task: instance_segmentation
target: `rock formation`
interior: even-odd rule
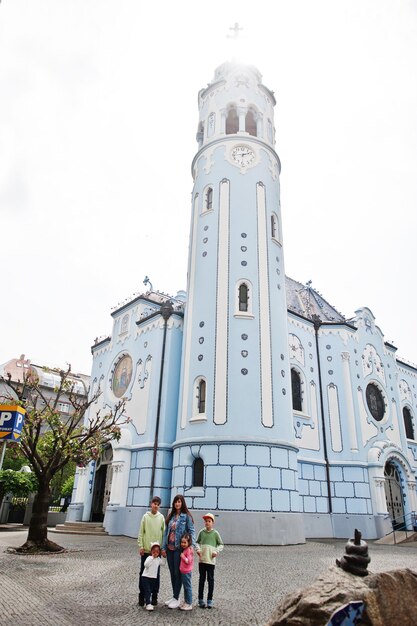
[[[364,601],[366,605],[361,624],[365,626],[415,626],[417,622],[417,572],[408,569],[404,569],[375,574],[369,573],[367,577],[354,575],[339,567],[331,566],[328,571],[321,575],[308,587],[286,596],[277,607],[266,626],[325,626],[334,612],[347,603],[354,601]]]

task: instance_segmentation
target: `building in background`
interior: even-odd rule
[[[303,542],[306,537],[348,537],[357,526],[366,538],[378,538],[390,529],[392,520],[399,525],[417,509],[416,367],[397,358],[395,347],[386,341],[369,308],[358,309],[352,319],[346,319],[310,285],[299,283],[285,276],[279,176],[281,163],[275,150],[274,97],[256,68],[227,62],[216,69],[214,79],[199,93],[198,150],[192,164],[193,188],[187,295],[180,293],[173,298],[152,290],[127,300],[112,312],[113,326],[110,336],[93,344],[92,394],[99,388],[103,391],[93,410],[112,406],[123,397],[131,423],[123,427],[121,440],[104,451],[101,461],[77,470],[76,490],[67,520],[103,520],[108,533],[136,536],[140,519],[153,495],[158,494],[167,508],[176,493],[183,493],[196,518],[209,509],[217,516],[226,542],[240,544],[283,544]]]
[[[6,381],[10,374],[11,382],[23,384],[26,379],[32,382],[38,382],[40,389],[46,400],[52,399],[56,397],[55,389],[59,386],[61,379],[58,370],[45,365],[37,365],[33,363],[23,355],[18,358],[11,359],[0,366],[0,374]],[[74,385],[73,390],[80,399],[87,397],[90,381],[90,377],[84,374],[70,373],[69,382]],[[60,401],[57,406],[57,409],[63,419],[69,417],[73,412],[73,408],[66,393],[62,393]]]

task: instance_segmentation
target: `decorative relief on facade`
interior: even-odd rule
[[[137,379],[140,387],[142,389],[144,388],[145,384],[149,377],[149,372],[147,367],[152,357],[151,355],[148,355],[144,362],[140,359],[139,358],[138,364],[139,374]]]
[[[385,385],[386,383],[384,368],[382,361],[374,346],[370,344],[367,344],[363,352],[362,357],[362,362],[363,372],[364,378],[372,374],[376,377]]]
[[[400,398],[401,402],[408,402],[412,405],[412,393],[410,388],[407,382],[403,379],[399,380],[399,384]]]
[[[203,162],[200,160],[204,158],[204,164],[203,168],[205,173],[208,175],[211,171],[212,167],[213,167],[215,162],[213,157],[215,149],[219,148],[219,147],[218,143],[216,145],[206,149],[201,157],[198,162]]]
[[[323,336],[336,336],[340,338],[345,346],[346,346],[349,340],[353,338],[356,341],[358,341],[357,337],[350,332],[343,328],[340,328],[333,330],[324,326],[322,326],[319,333]]]
[[[156,312],[158,310],[150,306],[146,306],[141,313],[141,314],[139,319],[143,319]]]
[[[305,365],[305,355],[303,346],[300,340],[297,336],[293,334],[289,334],[289,344],[290,358],[297,360],[300,364]]]
[[[277,180],[280,172],[279,170],[279,166],[276,159],[271,152],[263,148],[260,150],[265,153],[267,156],[269,161],[268,168],[269,171],[273,180]]]
[[[210,137],[214,134],[215,130],[216,118],[216,114],[212,111],[208,117],[207,134],[207,136]]]
[[[290,315],[288,319],[289,325],[299,328],[308,333],[312,335],[314,334],[314,329],[312,325],[313,324],[308,324],[304,323],[300,320],[291,316]],[[311,346],[310,342],[309,345]]]

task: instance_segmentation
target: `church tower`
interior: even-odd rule
[[[262,77],[256,68],[229,62],[217,68],[213,81],[199,93],[198,151],[192,163],[193,186],[188,276],[188,295],[185,319],[177,434],[174,446],[172,492],[183,492],[192,510],[210,510],[221,519],[222,534],[234,543],[259,544],[285,544],[305,541],[297,487],[297,450],[294,441],[288,344],[287,313],[279,183],[280,161],[276,152],[273,108],[276,102],[273,93],[262,84]]]

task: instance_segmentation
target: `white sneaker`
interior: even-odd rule
[[[192,610],[192,605],[185,603],[179,607],[181,610],[188,611]]]
[[[153,611],[154,609],[153,605],[151,604],[147,604],[149,605],[145,605],[147,606],[145,607],[147,611]]]
[[[167,606],[175,599],[172,597],[170,598],[166,601],[165,602],[164,604]]]
[[[174,598],[173,598],[171,602],[168,604],[168,608],[173,609],[175,609],[179,607],[180,603],[180,601]]]

